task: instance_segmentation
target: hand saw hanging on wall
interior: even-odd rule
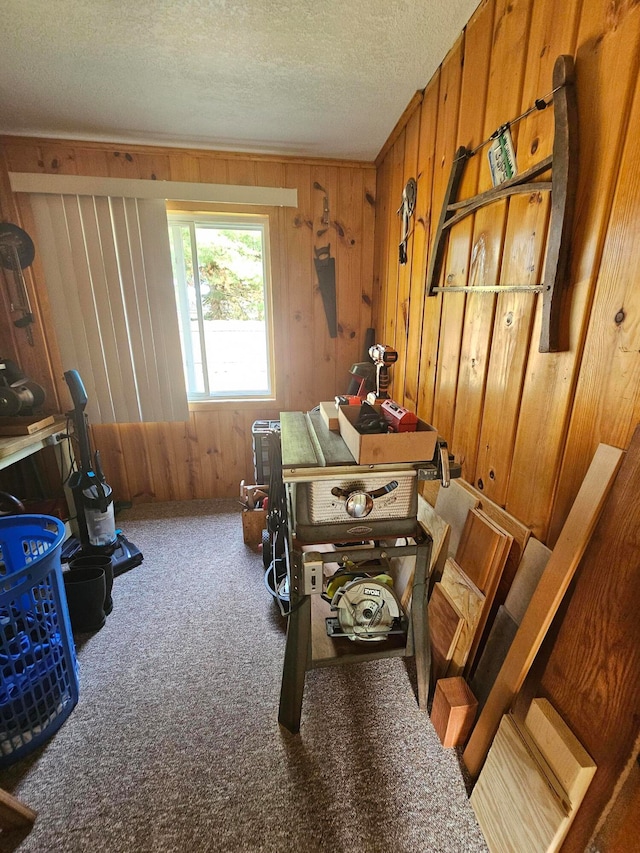
[[[337,338],[337,315],[335,269],[335,258],[330,256],[330,244],[319,248],[314,247],[314,263],[318,279],[319,288],[322,296],[329,332],[331,338]]]

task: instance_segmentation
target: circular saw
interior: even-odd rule
[[[332,610],[336,611],[340,632],[333,630],[333,636],[342,635],[354,641],[377,642],[383,641],[392,633],[403,633],[405,617],[399,600],[394,590],[388,583],[392,580],[386,574],[376,578],[362,577],[347,582],[336,591],[331,601]]]

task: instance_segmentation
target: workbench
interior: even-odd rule
[[[428,634],[427,591],[432,539],[414,518],[399,521],[403,532],[398,535],[398,521],[374,522],[375,535],[370,542],[344,540],[344,524],[328,524],[318,530],[310,545],[297,534],[295,489],[302,484],[344,476],[356,478],[400,472],[413,476],[414,487],[417,491],[418,470],[431,463],[423,462],[377,465],[358,465],[338,433],[329,431],[318,411],[310,413],[291,412],[281,413],[282,478],[288,505],[287,534],[287,568],[289,583],[288,621],[278,722],[291,733],[299,732],[306,671],[314,668],[394,657],[415,657],[419,708],[426,710],[429,693],[431,656]],[[412,582],[412,597],[406,633],[392,634],[382,641],[365,642],[327,635],[325,620],[332,615],[331,606],[315,587],[318,576],[322,586],[324,565],[348,560],[357,565],[378,563],[392,568],[394,558],[415,557],[415,569]],[[312,575],[313,594],[308,589]]]
[[[50,445],[59,443],[55,437],[59,434],[67,432],[66,425],[66,418],[61,415],[55,417],[54,423],[30,435],[0,436],[0,470],[5,468],[37,452]]]

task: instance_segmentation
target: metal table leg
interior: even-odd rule
[[[428,567],[430,560],[432,542],[430,538],[423,543],[416,546],[416,563],[412,594],[411,618],[418,690],[418,702],[421,709],[426,711],[429,695],[430,684],[431,652],[429,639],[427,597]]]
[[[290,581],[290,606],[291,610],[288,620],[278,721],[285,728],[295,735],[299,730],[306,672],[311,652],[311,597],[299,594],[299,574],[300,568],[298,555],[294,556]]]

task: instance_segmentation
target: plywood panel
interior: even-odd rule
[[[440,488],[435,505],[435,512],[450,525],[451,529],[448,552],[450,556],[455,556],[469,511],[478,506],[479,500],[460,485],[457,481],[453,479],[448,488]]]
[[[512,719],[505,715],[502,720],[481,775],[471,795],[470,801],[491,852],[516,850],[540,853],[557,849],[556,838],[567,821],[567,815],[522,740]]]
[[[513,537],[513,540],[496,595],[496,601],[500,604],[504,604],[532,531],[524,524],[500,506],[486,497],[463,479],[456,481],[480,501],[480,507],[489,518]]]
[[[521,621],[549,560],[551,552],[546,546],[534,538],[530,538],[525,549],[514,579],[505,601],[505,606],[518,625]]]
[[[450,533],[450,527],[420,495],[418,495],[418,508],[417,517],[420,524],[429,534],[432,539],[431,555],[428,576],[430,589],[440,579],[447,556]],[[401,598],[402,607],[407,610],[410,604],[412,591],[412,586],[415,569],[415,557],[405,557],[403,558],[394,558],[391,563],[402,567],[398,569],[407,575],[408,580]]]
[[[505,606],[499,606],[483,651],[478,661],[470,683],[474,694],[477,698],[479,709],[482,710],[509,650],[518,628],[518,623],[514,619]]]
[[[451,662],[447,671],[448,676],[460,675],[464,669],[472,646],[485,601],[485,597],[468,579],[453,559],[449,558],[445,563],[441,583],[444,589],[453,603],[465,620],[452,655]]]
[[[486,591],[491,569],[494,563],[498,549],[502,544],[503,536],[484,516],[480,510],[474,508],[469,511],[463,532],[455,555],[455,559],[465,573],[482,592]]]
[[[445,676],[464,625],[464,617],[459,611],[441,583],[436,583],[428,603],[429,627],[429,636],[431,645],[432,665],[432,679],[434,683]]]

